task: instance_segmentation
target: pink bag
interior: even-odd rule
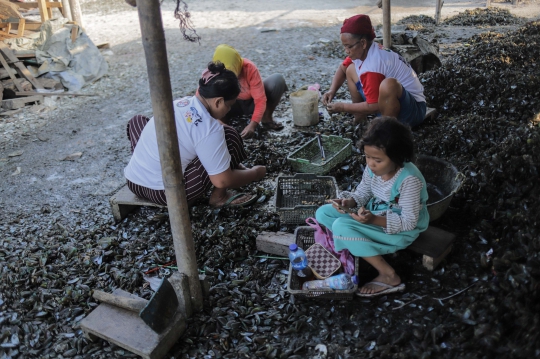
[[[339,259],[342,264],[345,273],[354,274],[355,265],[354,258],[346,248],[336,253],[333,238],[333,234],[329,228],[323,229],[320,225],[315,218],[311,217],[306,219],[306,223],[315,230],[314,236],[315,242],[323,246],[337,258]]]

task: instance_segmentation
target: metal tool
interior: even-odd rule
[[[325,153],[322,141],[322,138],[320,132],[317,132],[316,135],[317,135],[318,143],[320,149],[322,161],[325,161]]]
[[[162,282],[156,291],[149,300],[138,298],[129,298],[115,295],[98,290],[94,290],[93,296],[96,300],[139,313],[139,317],[153,330],[158,334],[165,330],[174,318],[179,304],[176,292],[173,287],[167,279],[163,278]]]

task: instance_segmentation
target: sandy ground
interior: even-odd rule
[[[123,169],[130,157],[124,126],[130,117],[138,113],[150,115],[151,109],[144,53],[141,42],[137,11],[120,0],[107,1],[88,1],[83,4],[85,30],[96,44],[108,42],[112,47],[104,53],[110,65],[109,75],[84,88],[82,92],[97,95],[92,97],[58,98],[44,106],[24,108],[20,113],[0,120],[0,213],[8,217],[34,213],[46,206],[63,213],[94,207],[107,208],[109,196],[124,184]],[[338,39],[340,25],[344,19],[358,13],[369,13],[375,26],[382,22],[382,10],[377,8],[374,1],[332,0],[263,1],[247,0],[228,0],[225,8],[222,1],[210,0],[188,1],[194,26],[202,39],[200,44],[190,43],[183,40],[173,15],[174,2],[167,0],[162,5],[173,93],[177,97],[193,93],[199,75],[218,44],[227,43],[236,47],[243,56],[255,62],[264,77],[276,72],[284,74],[291,90],[315,81],[327,88],[339,60],[312,56],[308,46],[322,39]],[[392,22],[407,16],[423,14],[433,16],[435,12],[434,1],[402,1],[392,1]],[[440,27],[442,49],[485,29],[454,29]],[[492,4],[508,9],[514,14],[532,19],[540,16],[540,7],[536,0],[513,6],[509,2]],[[468,9],[485,6],[485,1],[462,1],[446,0],[441,17],[446,18]],[[275,116],[291,125],[291,111],[287,101],[282,101]],[[82,152],[82,156],[71,161],[62,159],[75,152]],[[110,219],[110,213],[104,210],[103,216]]]

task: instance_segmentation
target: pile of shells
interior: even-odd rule
[[[405,30],[413,31],[417,31],[424,34],[433,32],[435,29],[435,21],[432,17],[425,15],[412,15],[404,18],[398,21],[396,25],[405,25]]]
[[[203,311],[188,320],[187,330],[169,354],[177,358],[329,358],[489,357],[520,358],[537,356],[540,351],[538,311],[540,272],[538,220],[540,216],[538,173],[537,166],[540,162],[539,105],[540,22],[533,22],[509,34],[487,33],[469,40],[470,45],[438,69],[421,75],[429,105],[438,109],[441,115],[413,130],[419,152],[440,157],[452,163],[468,177],[445,214],[436,225],[458,235],[452,254],[433,273],[423,269],[420,256],[404,251],[386,257],[408,286],[405,293],[349,302],[304,300],[287,293],[288,260],[255,251],[255,237],[262,231],[294,231],[294,227],[281,226],[278,215],[267,205],[275,191],[268,182],[253,184],[244,189],[261,196],[253,207],[212,209],[202,201],[189,209],[199,269],[208,276],[212,286]],[[106,204],[66,214],[47,206],[8,219],[0,224],[0,358],[107,358],[136,357],[131,353],[104,341],[90,342],[83,337],[78,322],[97,306],[90,290],[121,288],[147,299],[151,294],[151,277],[163,277],[175,270],[174,265],[160,266],[175,260],[168,215],[164,209],[143,208],[116,225]],[[250,164],[266,164],[269,178],[292,173],[285,156],[313,138],[316,131],[357,140],[367,124],[353,125],[351,116],[339,114],[322,118],[320,124],[281,136],[260,129],[258,139],[246,141]],[[334,176],[342,190],[355,188],[366,163],[355,148],[353,156],[328,174]],[[362,283],[377,275],[364,262],[359,269]],[[278,117],[288,108],[286,98],[278,107]],[[233,126],[243,127],[246,119],[235,119]],[[347,99],[347,93],[341,90],[336,98]],[[305,81],[317,82],[316,73]]]
[[[536,340],[527,332],[537,325],[532,322],[539,294],[538,282],[540,278],[538,251],[540,244],[536,222],[540,215],[540,207],[536,199],[540,191],[537,181],[540,156],[540,136],[538,124],[540,109],[540,71],[536,59],[540,58],[540,22],[530,22],[517,31],[505,34],[488,33],[475,36],[469,41],[470,47],[458,53],[438,70],[421,74],[429,105],[439,109],[441,116],[436,120],[425,124],[416,132],[420,152],[444,158],[457,166],[468,177],[457,202],[468,225],[458,225],[464,230],[469,227],[465,245],[476,249],[471,261],[479,262],[486,271],[486,291],[482,299],[476,297],[476,302],[499,302],[503,305],[476,310],[477,315],[486,314],[486,324],[475,328],[475,337],[485,344],[496,344],[507,351],[513,346],[532,354],[539,344],[530,345],[530,340]]]
[[[398,25],[403,24],[414,24],[431,25],[435,25],[435,21],[432,17],[425,15],[413,15],[405,17],[397,22]]]
[[[321,41],[311,45],[310,48],[312,53],[317,56],[335,58],[340,59],[344,59],[346,55],[342,43],[338,38],[334,40],[330,41],[329,40]]]
[[[471,10],[466,10],[463,12],[444,20],[442,24],[458,26],[478,26],[487,25],[491,26],[510,25],[518,25],[523,23],[523,19],[512,14],[506,9],[495,7],[490,7],[488,8],[478,8]]]

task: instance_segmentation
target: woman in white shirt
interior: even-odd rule
[[[255,166],[249,169],[241,164],[247,157],[244,149],[242,138],[234,128],[222,125],[217,119],[224,117],[234,103],[241,89],[237,77],[232,71],[226,70],[223,64],[211,62],[199,81],[199,88],[195,96],[186,97],[173,101],[183,174],[185,179],[187,200],[190,202],[204,195],[213,185],[214,189],[209,199],[209,204],[214,207],[245,205],[255,202],[257,195],[235,194],[227,189],[236,188],[264,178],[266,171],[265,166]],[[154,120],[138,114],[128,122],[128,137],[131,141],[133,156],[124,171],[128,186],[133,193],[161,205],[166,205],[166,200],[159,156]]]

